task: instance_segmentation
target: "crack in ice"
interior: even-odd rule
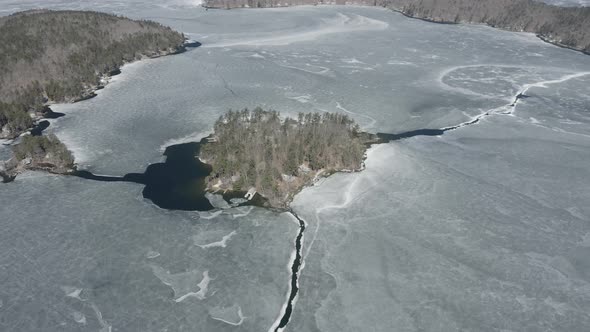
[[[287,299],[280,311],[280,315],[270,328],[269,332],[282,332],[288,323],[289,323],[296,300],[299,289],[298,277],[304,265],[304,260],[301,254],[303,237],[306,226],[305,221],[298,216],[293,210],[289,209],[289,213],[299,222],[300,229],[295,240],[295,251],[290,260],[292,262],[291,267],[291,280],[289,294]]]
[[[497,114],[508,115],[513,115],[517,106],[519,101],[524,98],[527,98],[526,92],[530,89],[536,87],[547,88],[547,85],[562,83],[573,79],[585,76],[590,75],[590,72],[582,72],[578,73],[566,75],[558,79],[542,81],[528,84],[525,84],[512,99],[513,101],[509,104],[498,107],[487,111],[474,117],[468,121],[452,126],[441,128],[440,130],[444,132],[453,130],[470,125],[475,124],[485,117]]]

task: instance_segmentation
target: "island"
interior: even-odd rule
[[[200,149],[198,156],[201,161],[212,166],[212,170],[206,179],[206,191],[223,192],[232,191],[253,193],[257,192],[267,199],[270,206],[278,208],[286,208],[295,194],[321,176],[326,176],[335,172],[350,172],[362,170],[367,146],[380,140],[376,135],[362,132],[357,124],[345,114],[337,113],[299,113],[297,118],[286,117],[282,119],[279,112],[272,110],[264,110],[258,107],[253,110],[230,111],[219,118],[214,124],[214,133],[205,140]]]
[[[61,115],[52,112],[48,105],[55,103],[70,103],[92,98],[96,91],[106,85],[110,76],[118,74],[121,66],[126,63],[146,58],[153,58],[185,51],[187,46],[185,35],[155,22],[144,20],[133,20],[121,16],[91,11],[65,11],[31,10],[0,18],[0,106],[0,139],[14,140],[14,158],[7,161],[0,161],[0,175],[6,183],[24,169],[44,169],[57,173],[71,172],[74,167],[72,156],[56,136],[44,137],[41,132],[50,124],[42,118],[53,118]]]
[[[15,157],[10,159],[4,166],[4,170],[0,169],[0,175],[5,183],[11,180],[19,173],[27,169],[32,170],[45,170],[54,173],[64,174],[70,172],[74,169],[74,159],[72,154],[62,142],[53,134],[41,136],[24,135],[19,144],[14,146],[14,151]]]

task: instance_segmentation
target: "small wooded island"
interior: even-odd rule
[[[49,104],[75,102],[93,97],[95,90],[102,88],[108,81],[108,77],[119,73],[119,68],[127,62],[182,52],[186,47],[184,35],[156,22],[143,20],[134,20],[110,14],[86,11],[65,11],[31,10],[0,18],[0,106],[0,139],[14,139],[31,130],[31,135],[27,134],[14,142],[15,157],[5,162],[0,161],[0,176],[7,182],[24,169],[42,169],[58,173],[69,172],[74,166],[72,155],[56,136],[42,137],[40,132],[50,124],[39,120],[59,116],[48,108]]]
[[[377,136],[360,131],[359,126],[345,114],[335,113],[299,113],[297,119],[286,117],[283,121],[279,112],[257,108],[252,111],[245,109],[241,111],[230,111],[218,119],[214,126],[214,132],[200,150],[199,157],[203,162],[212,165],[212,171],[206,180],[207,191],[247,191],[253,188],[268,200],[272,207],[286,207],[296,193],[319,176],[341,171],[356,171],[362,169],[366,150],[369,145],[378,141]]]

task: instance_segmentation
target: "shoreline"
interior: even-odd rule
[[[585,55],[589,55],[590,57],[590,51],[587,51],[579,49],[563,44],[559,42],[553,41],[542,35],[531,32],[532,33],[539,39],[544,42],[560,48],[566,49],[578,52],[580,52]]]
[[[273,7],[238,7],[226,8],[215,6],[207,6],[205,1],[201,6],[207,10],[213,10],[258,9],[288,8],[291,7],[316,7],[320,6],[333,7],[339,6],[346,7],[355,7],[382,8],[400,14],[406,18],[418,20],[430,23],[448,25],[480,25],[503,31],[515,33],[523,33],[532,34],[543,42],[551,45],[581,53],[585,55],[590,55],[590,51],[566,45],[556,41],[554,41],[539,33],[531,31],[519,31],[508,28],[504,28],[491,25],[484,22],[468,22],[462,21],[458,22],[443,20],[438,20],[435,18],[431,18],[415,16],[409,14],[400,9],[392,8],[380,5],[354,4],[329,4],[325,3],[309,4],[284,5]]]
[[[62,102],[49,101],[44,106],[51,112],[55,114],[61,114],[66,115],[62,113],[53,112],[50,107],[51,105],[66,104],[73,104],[91,99],[97,96],[96,92],[105,88],[110,82],[111,78],[122,74],[122,70],[126,65],[163,57],[185,53],[190,49],[200,47],[202,44],[198,42],[185,38],[183,44],[177,46],[173,49],[169,49],[163,52],[151,55],[144,55],[139,59],[131,61],[124,61],[123,64],[103,74],[98,76],[100,83],[97,85],[88,87],[78,96],[74,97],[70,100]],[[42,117],[43,118],[54,119],[50,117]]]

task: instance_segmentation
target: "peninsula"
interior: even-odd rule
[[[319,176],[341,171],[356,171],[362,169],[365,152],[369,144],[379,141],[376,135],[361,132],[358,125],[345,114],[335,113],[299,113],[296,119],[288,117],[282,120],[279,112],[257,108],[252,111],[246,109],[239,111],[230,111],[219,118],[214,125],[214,132],[202,146],[199,153],[200,161],[212,165],[212,171],[206,179],[206,191],[248,191],[254,189],[267,199],[271,206],[284,208],[299,190]]]
[[[32,10],[0,18],[0,115],[0,139],[14,139],[31,130],[31,135],[15,141],[13,158],[5,162],[0,161],[0,176],[6,181],[13,179],[16,174],[25,169],[44,169],[59,173],[68,172],[74,168],[72,155],[55,136],[45,137],[40,132],[50,124],[39,120],[45,117],[55,117],[60,115],[50,111],[49,104],[75,102],[93,97],[95,90],[102,88],[108,81],[108,77],[119,73],[119,68],[127,62],[182,52],[186,47],[184,35],[156,22],[141,20],[133,20],[123,17],[99,12]]]

